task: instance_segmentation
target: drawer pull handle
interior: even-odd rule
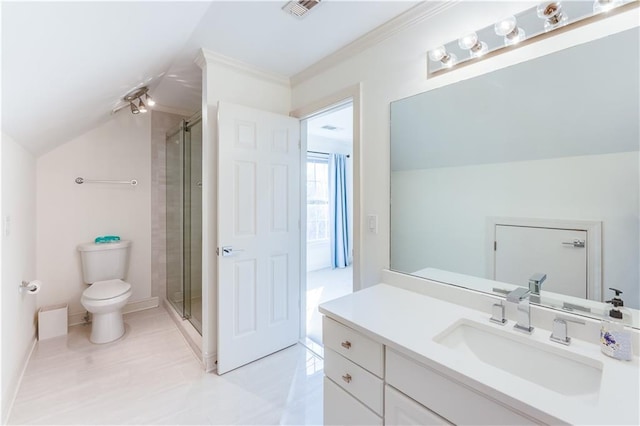
[[[351,347],[351,342],[347,341],[345,341],[341,343],[341,346],[346,349],[350,349]]]
[[[342,378],[346,383],[350,383],[352,379],[352,377],[351,375],[347,373],[348,374],[343,375]]]

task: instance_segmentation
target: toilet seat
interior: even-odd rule
[[[132,285],[119,279],[111,280],[99,281],[94,283],[83,292],[83,297],[87,299],[96,300],[106,300],[116,298],[130,291]]]

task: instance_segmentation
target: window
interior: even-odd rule
[[[307,243],[320,242],[329,240],[329,219],[328,176],[328,158],[317,156],[309,156],[307,162]]]

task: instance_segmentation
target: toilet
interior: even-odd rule
[[[122,240],[115,242],[98,244],[92,243],[79,244],[78,249],[81,255],[83,278],[84,282],[90,286],[82,293],[81,303],[84,308],[92,314],[91,342],[99,344],[111,342],[121,337],[124,333],[124,323],[122,315],[122,309],[126,304],[132,293],[131,284],[124,281],[128,267],[129,254],[131,241]]]

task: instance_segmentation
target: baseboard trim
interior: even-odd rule
[[[20,373],[15,382],[10,387],[11,391],[10,392],[11,396],[10,400],[6,406],[8,407],[6,413],[2,413],[2,423],[3,425],[7,424],[11,414],[12,409],[16,399],[22,381],[28,365],[31,358],[35,349],[38,339],[34,336],[32,343],[24,362]],[[2,401],[2,407],[5,407],[5,401]]]
[[[155,308],[159,306],[159,297],[152,297],[150,298],[132,302],[127,304],[123,309],[123,314],[134,312]]]
[[[159,297],[152,297],[146,299],[134,301],[127,304],[123,309],[124,314],[155,308],[159,306]],[[68,319],[68,326],[80,325],[85,323],[84,318],[86,314],[85,312],[69,314]]]
[[[216,372],[217,370],[217,353],[213,352],[215,353],[205,354],[204,357],[204,362],[205,372],[209,373],[210,372]]]

